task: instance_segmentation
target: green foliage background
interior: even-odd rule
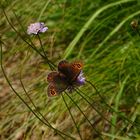
[[[97,88],[104,99],[111,107],[120,112],[133,122],[140,124],[140,41],[140,37],[137,32],[131,28],[130,24],[132,20],[140,20],[140,2],[137,0],[124,0],[120,1],[112,0],[64,0],[26,0],[22,1],[18,0],[9,1],[1,1],[6,13],[12,24],[25,39],[28,39],[24,32],[30,23],[41,21],[45,23],[49,29],[46,33],[40,35],[44,48],[50,60],[57,65],[60,60],[65,59],[69,61],[80,60],[84,61],[84,74],[87,79],[94,83]],[[47,85],[46,78],[50,70],[45,61],[25,43],[15,31],[11,27],[8,23],[1,7],[0,13],[1,17],[0,26],[0,39],[7,45],[3,47],[3,64],[7,75],[13,86],[22,98],[35,110],[33,106],[21,87],[20,76],[29,95],[37,107],[37,108],[54,127],[72,136],[77,140],[80,139],[76,127],[73,122],[62,96],[50,99],[47,96]],[[84,93],[84,97],[96,108],[102,113],[100,114],[88,103],[75,92],[69,95],[76,103],[94,126],[100,133],[100,138],[96,133],[76,106],[74,102],[64,93],[64,97],[76,122],[82,136],[83,140],[90,140],[103,138],[104,140],[113,139],[125,140],[132,139],[140,140],[140,128],[125,120],[127,119],[122,119],[119,113],[112,112],[99,96],[97,95],[95,90],[87,83],[80,88]],[[5,140],[27,139],[36,140],[40,139],[47,140],[58,140],[62,138],[50,128],[41,123],[32,113],[27,107],[12,91],[11,91],[1,71],[0,76],[0,139]],[[32,36],[32,40],[40,52],[39,42],[37,38]],[[103,116],[112,122],[116,127],[105,121]],[[14,11],[17,17],[16,18],[13,12]],[[140,31],[138,26],[139,33]]]

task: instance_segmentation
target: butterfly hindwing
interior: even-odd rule
[[[47,92],[49,97],[57,96],[59,94],[56,88],[53,83],[50,83],[48,87],[48,91]]]
[[[49,73],[47,77],[47,81],[49,82],[53,82],[55,78],[56,76],[57,78],[58,72],[54,71],[54,72]]]
[[[66,80],[66,78],[63,74],[56,72],[52,72],[49,74],[48,75],[47,79],[49,83],[48,90],[48,96],[56,96],[60,94],[62,92],[67,88],[68,84]]]

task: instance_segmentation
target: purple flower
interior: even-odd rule
[[[72,93],[74,91],[75,87],[79,86],[83,86],[81,85],[85,84],[85,77],[83,76],[83,72],[81,71],[75,82],[73,84],[69,86],[68,87],[67,89],[69,93]]]
[[[37,35],[39,33],[43,33],[47,31],[48,29],[48,27],[45,27],[44,23],[42,22],[36,22],[38,23],[33,23],[28,26],[27,32],[30,36],[30,34],[34,34]]]
[[[77,81],[76,81],[79,86],[83,85],[85,82],[85,76],[84,78],[83,73],[82,70],[77,78]]]

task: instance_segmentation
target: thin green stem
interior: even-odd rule
[[[64,134],[65,133],[61,132],[58,130],[52,127],[48,120],[45,118],[43,114],[39,111],[38,110],[36,106],[28,94],[28,92],[26,90],[21,78],[21,73],[20,75],[20,82],[23,89],[26,95],[27,96],[34,107],[37,113],[46,121],[49,126],[47,127],[53,128],[55,132],[59,131],[59,133],[58,133],[63,139],[65,138],[61,135],[63,134],[64,136]]]
[[[3,67],[2,58],[2,43],[0,47],[1,47],[0,57],[1,67],[1,68],[4,76],[7,82],[12,90],[16,95],[17,97],[18,95],[18,97],[29,109],[36,117],[37,118],[44,124],[49,127],[50,127],[47,123],[42,120],[33,110],[24,100],[20,95],[13,87],[7,76]],[[74,139],[74,138],[68,135],[63,133],[56,129],[52,127],[51,127],[53,130],[58,132],[72,139]],[[60,136],[64,138],[62,135]]]
[[[46,57],[47,62],[51,70],[54,70],[55,65],[49,60],[44,49],[41,39],[39,35],[40,34],[37,34],[40,44],[40,45],[45,57]],[[27,33],[24,28],[20,21],[19,20],[19,19],[13,9],[12,10],[12,11],[14,15],[16,18],[16,19],[21,27],[25,34],[27,35]],[[28,37],[29,41],[31,42],[32,46],[34,46],[35,49],[36,47],[29,36]]]
[[[30,37],[28,38],[30,40],[31,44],[26,39],[23,38],[23,36],[16,29],[12,24],[10,21],[3,7],[1,6],[2,7],[2,11],[3,11],[5,17],[6,17],[6,19],[10,26],[11,26],[12,29],[15,31],[17,34],[26,44],[28,44],[33,50],[40,55],[44,60],[47,60],[47,63],[51,63],[55,67],[55,65],[50,60],[46,59],[46,57],[40,53],[38,49],[35,46],[31,40]],[[21,24],[20,25],[21,27],[23,28],[23,26],[21,26]],[[25,30],[23,30],[26,33]],[[52,69],[52,66],[50,67]],[[50,61],[48,62],[48,61]],[[20,23],[20,22],[19,22]],[[49,65],[50,66],[50,65]],[[53,69],[54,69],[54,68]]]
[[[96,129],[90,121],[86,116],[84,113],[77,104],[69,95],[69,94],[65,92],[65,93],[71,100],[76,106],[80,111],[88,122],[94,130],[99,136],[101,140],[103,140],[102,136],[101,138],[101,133],[97,130]]]
[[[75,89],[76,92],[89,104],[101,117],[102,115],[102,118],[111,124],[115,127],[116,127],[113,123],[103,116],[101,112],[97,111],[99,110],[93,106],[82,94]]]
[[[67,103],[62,93],[62,98],[68,110],[74,124],[76,128],[78,133],[81,140],[83,140],[81,135],[80,132],[80,131],[76,123],[76,121],[75,121],[73,116]]]
[[[96,11],[94,11],[94,12],[91,16],[83,26],[80,31],[79,31],[75,37],[71,42],[67,48],[64,53],[64,59],[66,59],[69,55],[70,57],[70,55],[72,52],[74,48],[84,33],[90,26],[97,17],[98,16],[104,11],[114,6],[115,6],[125,3],[134,1],[136,0],[120,0],[122,1],[113,2],[100,8]]]
[[[118,111],[119,107],[120,99],[122,96],[123,92],[126,82],[129,77],[128,75],[123,82],[122,82],[120,90],[117,95],[115,99],[115,110]],[[117,114],[115,114],[112,116],[112,120],[113,124],[115,124],[116,126],[117,122],[117,118],[118,118]],[[115,129],[116,128],[112,127],[112,134],[115,135],[116,134]],[[112,140],[116,139],[114,138],[112,138]]]
[[[123,115],[119,113],[121,112],[119,112],[110,106],[109,106],[107,102],[106,104],[106,100],[105,102],[104,97],[102,97],[102,96],[94,85],[94,83],[93,85],[90,81],[86,80],[86,82],[90,84],[96,91],[96,92],[103,102],[109,109],[110,107],[110,110],[118,114],[119,114],[119,116],[123,118],[125,120],[126,120],[133,125],[135,124],[137,127],[140,127],[140,126],[139,122],[138,124],[134,122],[133,122]]]
[[[49,60],[44,49],[41,39],[38,33],[37,35],[38,39],[40,43],[40,46],[43,52],[45,57],[46,57],[47,62],[51,70],[52,70],[56,69],[54,68],[54,64]]]

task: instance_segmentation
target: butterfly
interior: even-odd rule
[[[83,76],[82,67],[83,69],[83,65],[80,61],[76,61],[71,63],[67,62],[69,61],[63,60],[59,62],[58,67],[58,71],[54,71],[48,74],[47,78],[48,84],[49,82],[48,89],[48,96],[50,97],[59,95],[64,91],[67,89],[68,90],[71,92],[74,88],[75,86],[79,86],[84,84],[85,80],[85,78]]]

